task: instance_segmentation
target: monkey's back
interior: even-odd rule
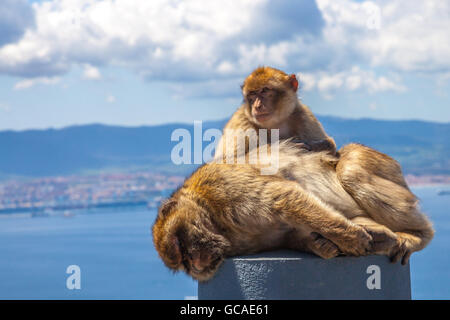
[[[353,217],[365,214],[365,213],[345,190],[339,180],[335,168],[338,158],[326,151],[316,152],[310,152],[296,146],[296,144],[287,140],[280,143],[278,150],[279,168],[277,176],[290,180],[295,181],[305,190],[311,193],[320,199],[325,203],[344,213],[348,217]],[[271,159],[264,159],[260,158],[262,163],[267,163]],[[250,152],[250,156],[254,156],[251,152],[257,152],[257,150]]]

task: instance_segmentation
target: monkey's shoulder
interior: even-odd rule
[[[309,108],[309,107],[299,102],[298,108],[293,112],[291,116],[288,120],[289,124],[289,127],[293,129],[292,135],[298,137],[302,139],[306,142],[324,140],[331,139],[326,133],[322,125]]]
[[[241,130],[254,129],[255,125],[249,120],[249,116],[246,114],[245,107],[245,103],[238,108],[227,123],[224,128],[226,130]]]

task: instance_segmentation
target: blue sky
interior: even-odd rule
[[[237,0],[224,1],[66,0],[31,1],[23,0],[3,0],[0,9],[0,130],[60,127],[77,124],[100,123],[131,126],[228,118],[241,102],[239,87],[246,75],[259,65],[269,65],[297,75],[301,82],[300,98],[317,114],[334,115],[351,118],[416,119],[444,122],[450,122],[450,3],[446,1],[399,0],[395,1],[361,1],[339,0],[295,1]]]

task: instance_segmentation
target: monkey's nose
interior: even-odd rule
[[[255,111],[260,112],[264,111],[264,109],[265,109],[263,104],[260,104],[255,107]]]
[[[202,257],[200,253],[197,252],[192,255],[191,266],[192,270],[195,272],[199,273],[203,271],[205,267],[206,261],[203,261]]]
[[[196,273],[200,273],[204,270],[203,269],[199,269],[194,265],[192,265],[192,271],[194,271]]]

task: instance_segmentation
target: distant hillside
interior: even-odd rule
[[[337,144],[341,146],[351,142],[358,142],[374,148],[393,157],[401,163],[405,173],[409,173],[418,175],[429,174],[450,174],[450,123],[438,123],[419,121],[387,121],[367,119],[352,120],[329,117],[319,117],[325,128],[328,133],[335,138]]]
[[[174,166],[170,160],[170,151],[176,143],[170,141],[171,133],[178,128],[185,128],[192,132],[192,125],[182,124],[169,124],[157,126],[127,127],[96,125],[75,126],[57,130],[31,130],[19,132],[11,131],[0,132],[0,178],[13,175],[22,176],[39,176],[72,174],[92,171],[121,169],[126,170],[141,168],[160,170],[178,170],[187,172],[193,168],[182,168]],[[450,151],[448,139],[450,138],[450,124],[445,124],[417,121],[386,121],[365,119],[353,120],[324,116],[319,118],[328,133],[334,137],[339,146],[351,142],[360,142],[392,156],[401,162],[405,172],[419,175],[424,174],[450,174]],[[203,122],[203,128],[222,128],[226,120],[213,122]]]

